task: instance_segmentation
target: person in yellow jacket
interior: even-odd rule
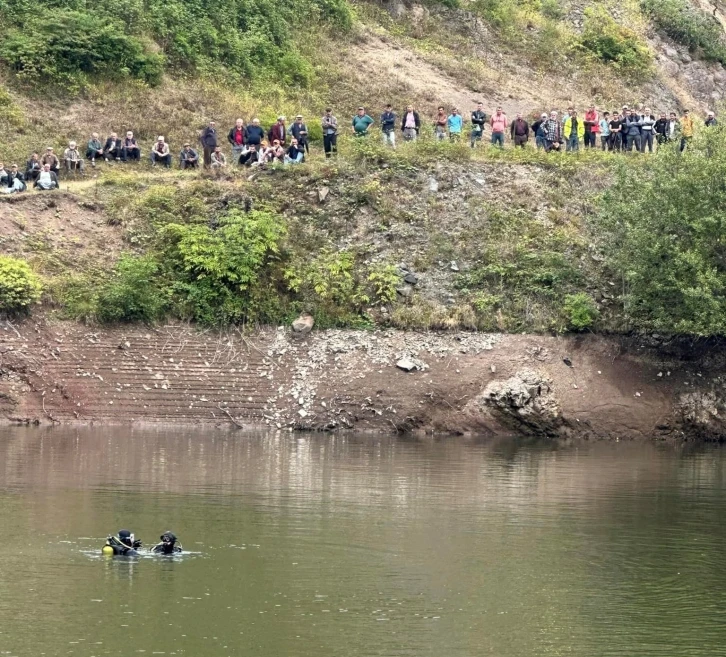
[[[578,117],[576,110],[572,110],[564,122],[563,131],[563,135],[565,140],[567,152],[578,151],[580,141],[584,139],[585,129],[584,121]]]
[[[683,152],[686,148],[689,142],[692,140],[694,132],[694,125],[692,117],[690,115],[689,110],[685,109],[683,113],[683,117],[679,120],[681,137],[680,151]]]

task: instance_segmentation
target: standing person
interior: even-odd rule
[[[297,141],[300,147],[309,155],[308,132],[307,126],[303,121],[303,115],[297,115],[295,120],[290,129],[290,133]]]
[[[366,137],[368,134],[369,127],[374,124],[374,120],[366,113],[365,108],[361,106],[357,109],[357,114],[353,117],[351,127],[353,134],[357,137]]]
[[[189,143],[185,143],[179,155],[180,167],[183,170],[190,168],[198,168],[199,160],[198,152],[193,149]]]
[[[564,128],[564,125],[567,120],[571,115],[574,110],[574,107],[570,106],[569,106],[566,111],[563,115],[562,120],[562,125]]]
[[[693,120],[688,109],[684,109],[683,116],[680,120],[680,128],[681,138],[680,151],[683,152],[692,140],[694,132],[694,125]]]
[[[40,162],[39,156],[37,152],[33,152],[26,164],[25,177],[28,182],[35,182],[37,179],[42,169],[42,165]]]
[[[248,146],[254,145],[258,151],[258,149],[264,137],[264,131],[260,124],[260,120],[258,118],[254,118],[251,124],[248,125],[245,131],[245,144]]]
[[[659,117],[654,126],[655,137],[658,145],[661,146],[669,141],[668,134],[669,121],[664,112],[662,112]]]
[[[447,118],[447,126],[450,141],[458,141],[460,140],[463,128],[463,118],[459,113],[458,108],[453,108],[451,113]]]
[[[396,120],[396,114],[393,112],[391,104],[387,104],[385,109],[380,118],[383,142],[384,146],[390,144],[395,151],[396,146],[395,140]]]
[[[245,145],[245,128],[243,119],[239,118],[235,122],[235,126],[230,129],[227,138],[231,146],[232,154],[232,162],[238,163],[240,155],[241,155]]]
[[[420,128],[420,118],[418,112],[414,109],[412,105],[408,105],[405,113],[402,119],[401,128],[403,135],[404,141],[416,141]]]
[[[209,168],[211,164],[211,154],[218,144],[216,125],[215,121],[209,121],[208,126],[201,132],[200,139],[203,149],[203,154],[204,168]]]
[[[439,107],[435,119],[434,124],[434,128],[435,136],[438,141],[442,141],[446,138],[448,126],[448,118],[445,111],[443,107]]]
[[[268,132],[268,140],[271,144],[274,140],[278,140],[283,147],[286,145],[287,138],[286,117],[284,116],[279,116],[275,124],[273,124]]]
[[[649,108],[645,108],[644,112],[640,119],[641,139],[640,152],[644,153],[647,145],[649,153],[653,153],[653,144],[656,120]]]
[[[53,147],[48,146],[44,155],[40,159],[40,165],[49,165],[51,171],[58,175],[60,168],[60,162],[59,158],[55,155]]]
[[[511,123],[511,137],[516,148],[518,146],[524,148],[529,138],[530,127],[526,120],[522,117],[521,113],[517,113],[515,120]]]
[[[597,148],[597,138],[599,134],[600,128],[599,116],[594,105],[591,105],[589,109],[586,112],[584,118],[584,142],[585,148]]]
[[[476,141],[481,142],[487,120],[487,116],[483,108],[483,103],[479,102],[476,109],[471,114],[471,120],[472,126],[470,138],[470,147],[474,149]]]
[[[172,158],[169,145],[165,141],[164,136],[159,136],[152,149],[150,156],[152,166],[156,166],[157,163],[161,163],[167,168],[171,167]]]
[[[532,124],[531,129],[535,136],[535,141],[537,150],[543,149],[545,145],[544,125],[546,124],[548,117],[546,113],[542,113],[539,119]]]
[[[604,111],[602,117],[599,121],[599,132],[601,144],[601,148],[603,151],[608,150],[612,150],[612,147],[610,138],[611,132],[609,122],[609,112]]]
[[[545,152],[549,152],[553,150],[559,151],[562,141],[562,127],[556,111],[552,111],[550,114],[550,118],[545,122],[542,128],[545,140]]]
[[[326,158],[330,158],[332,154],[337,155],[337,134],[338,126],[337,119],[332,113],[332,108],[326,108],[325,112],[322,118],[321,123],[323,135],[324,146],[324,150]]]
[[[63,156],[67,172],[78,172],[83,173],[83,160],[79,152],[75,141],[70,141],[68,146],[65,150]]]
[[[705,126],[708,127],[716,126],[718,122],[713,111],[708,111],[706,120],[705,121]]]
[[[100,158],[103,156],[103,149],[98,133],[92,133],[91,138],[87,141],[86,159],[90,160],[92,167],[95,167],[95,161],[97,157]]]
[[[122,143],[115,132],[111,132],[104,145],[103,152],[104,158],[107,163],[114,160],[120,161],[122,152]]]
[[[226,158],[224,154],[221,150],[220,146],[216,146],[211,156],[211,169],[221,170],[227,166]]]
[[[132,131],[128,131],[122,145],[121,158],[123,161],[132,160],[139,161],[141,157],[141,152],[136,140]]]
[[[59,185],[58,178],[56,172],[52,170],[49,164],[44,164],[37,179],[34,184],[34,188],[42,190],[47,190],[58,189]]]
[[[505,132],[508,126],[508,120],[501,107],[497,107],[495,114],[490,118],[490,125],[492,130],[491,143],[493,145],[498,144],[500,148],[504,148]]]
[[[585,129],[584,122],[577,116],[577,112],[573,109],[564,124],[563,133],[566,143],[566,152],[575,152],[579,151],[579,145],[585,134]]]
[[[620,151],[624,149],[623,138],[623,122],[622,118],[618,112],[614,110],[613,116],[609,124],[610,126],[610,136],[611,150]]]
[[[640,152],[641,140],[641,132],[640,128],[641,124],[641,120],[634,110],[630,110],[628,115],[623,125],[625,142],[625,152],[632,152],[633,145],[635,148],[636,152]]]

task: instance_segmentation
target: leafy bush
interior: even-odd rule
[[[153,322],[163,317],[166,309],[166,302],[160,290],[156,279],[160,268],[154,256],[145,256],[139,257],[124,255],[117,262],[111,279],[100,287],[96,299],[96,317],[103,322],[123,322],[140,321]]]
[[[608,238],[601,248],[610,254],[609,262],[614,280],[621,281],[625,314],[635,328],[701,336],[726,335],[726,228],[723,210],[726,203],[726,136],[723,126],[698,131],[685,153],[679,154],[677,146],[660,149],[658,157],[649,160],[648,167],[636,167],[623,163],[612,186],[601,198],[595,230]]]
[[[564,300],[563,308],[563,312],[565,316],[567,327],[572,330],[581,331],[592,327],[600,313],[594,301],[587,293],[582,292],[572,295],[567,295]]]
[[[579,46],[602,62],[613,64],[626,71],[642,73],[644,69],[649,70],[652,62],[652,57],[646,45],[642,43],[634,32],[616,23],[604,7],[590,7],[585,10],[585,21]]]
[[[723,29],[716,19],[701,11],[686,0],[641,0],[641,6],[644,12],[649,15],[657,27],[675,41],[689,48],[691,52],[700,52],[706,60],[718,61],[726,66],[726,45]]]
[[[27,309],[33,303],[39,300],[42,287],[39,279],[25,261],[8,256],[0,256],[0,312],[7,313],[13,313]]]

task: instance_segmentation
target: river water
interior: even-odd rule
[[[674,448],[645,444],[601,443],[561,447],[513,441],[405,440],[389,438],[144,430],[55,428],[0,431],[0,656],[184,655],[188,657],[479,656],[522,657],[546,655],[672,657],[726,655],[726,529],[726,451],[718,448]],[[122,528],[131,529],[149,545],[166,529],[174,530],[189,553],[179,558],[106,559],[99,556],[104,538]]]

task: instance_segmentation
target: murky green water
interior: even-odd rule
[[[9,430],[0,431],[0,655],[183,655],[195,657],[470,656],[522,657],[544,655],[673,657],[726,655],[726,451],[715,448],[687,451],[648,445],[600,444],[558,449],[507,442],[405,441],[390,439],[136,431],[99,429]],[[129,527],[150,544],[166,529],[174,530],[192,553],[180,559],[104,560],[97,555],[106,533]]]

